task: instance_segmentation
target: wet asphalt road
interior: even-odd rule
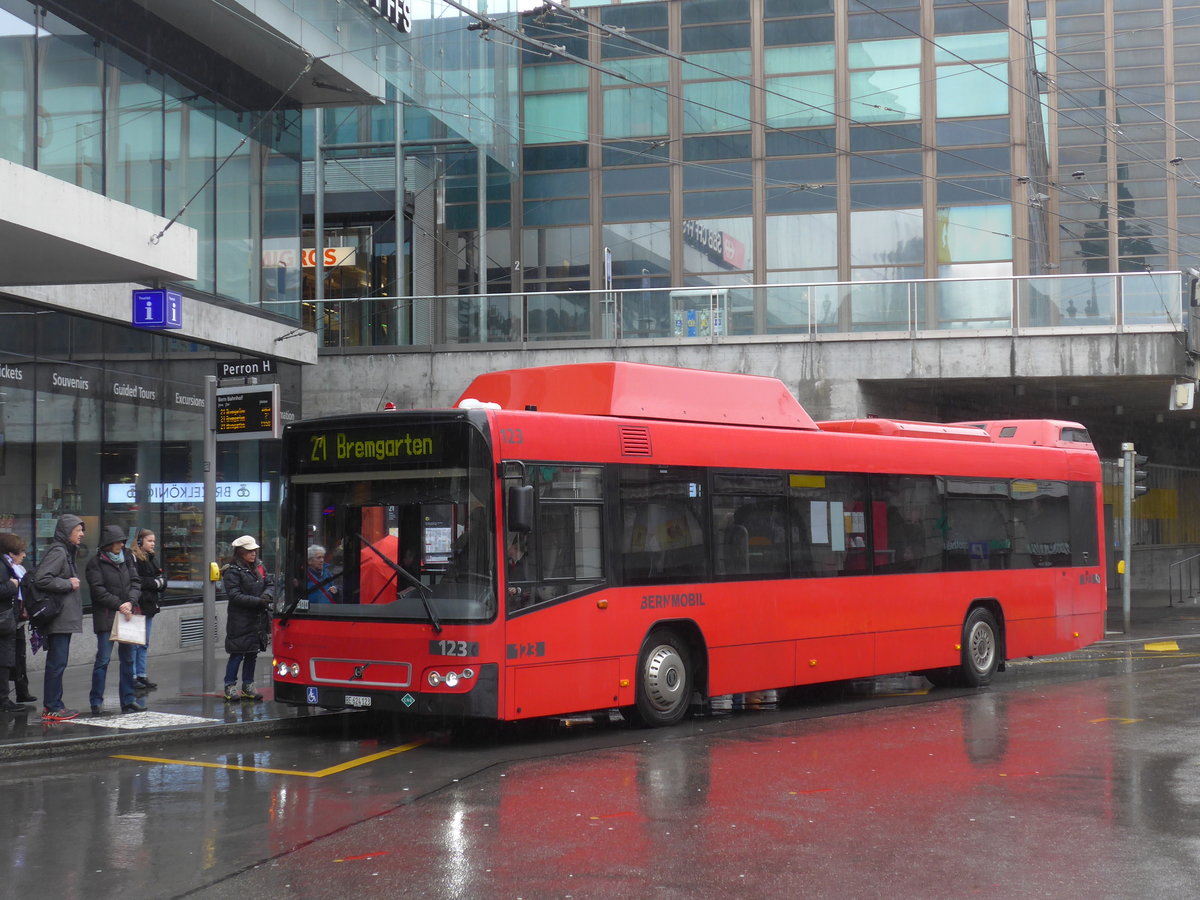
[[[808,692],[778,710],[691,720],[674,729],[642,731],[615,722],[543,723],[470,740],[437,732],[409,733],[357,716],[342,730],[315,736],[250,737],[229,743],[145,748],[117,757],[6,764],[0,771],[8,838],[0,843],[0,897],[201,897],[205,898],[492,897],[1108,897],[1193,896],[1200,864],[1200,637],[1146,651],[1141,644],[1103,645],[1066,657],[1013,664],[985,691],[928,691],[923,679],[892,678]]]

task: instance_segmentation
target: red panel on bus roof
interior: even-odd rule
[[[824,431],[879,435],[929,438],[983,442],[992,442],[992,437],[981,428],[956,424],[943,424],[879,418],[821,421],[818,427]]]
[[[527,368],[487,373],[476,377],[458,400],[471,399],[499,404],[502,408],[519,410],[531,407],[546,412],[778,427],[817,430],[816,424],[782,382],[776,378],[616,361]]]

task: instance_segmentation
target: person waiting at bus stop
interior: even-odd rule
[[[255,688],[254,682],[257,654],[266,648],[270,625],[269,609],[274,600],[274,581],[258,560],[259,545],[251,535],[244,535],[232,541],[233,561],[224,569],[222,580],[228,602],[225,649],[230,654],[224,677],[224,699],[228,702],[244,700],[259,701],[264,698]],[[240,691],[237,682],[240,667],[242,679]]]
[[[90,707],[92,716],[102,716],[105,685],[113,645],[112,632],[115,617],[120,614],[127,620],[140,612],[141,583],[134,560],[126,550],[126,533],[119,526],[107,525],[102,529],[99,549],[86,565],[85,576],[91,591],[93,627],[97,642],[97,652],[94,660],[90,696]],[[122,713],[144,712],[147,707],[137,699],[135,691],[135,650],[133,644],[120,642],[118,647],[119,665],[119,698]]]

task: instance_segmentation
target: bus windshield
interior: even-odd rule
[[[464,421],[423,425],[422,434],[432,434],[429,446],[439,448],[425,460],[406,458],[383,467],[377,457],[369,470],[361,465],[320,466],[306,459],[294,468],[288,484],[293,568],[288,581],[292,593],[286,605],[296,617],[379,618],[429,621],[437,630],[442,622],[483,621],[496,613],[494,504],[492,475],[483,434]],[[390,436],[400,417],[377,429],[356,429],[348,438],[340,431],[341,446],[396,443]]]

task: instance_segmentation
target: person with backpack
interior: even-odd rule
[[[228,601],[225,648],[230,655],[224,678],[224,698],[228,703],[243,700],[260,701],[264,698],[255,688],[254,682],[257,653],[266,649],[270,626],[270,608],[275,596],[274,580],[258,560],[259,545],[251,535],[244,535],[232,541],[233,561],[224,569],[222,580],[225,595]],[[242,678],[240,690],[237,683],[239,666]]]
[[[119,526],[108,525],[102,529],[99,549],[86,566],[85,575],[91,591],[93,627],[97,642],[90,695],[91,715],[103,715],[103,698],[108,667],[114,643],[118,643],[120,708],[122,713],[144,712],[147,707],[138,701],[135,691],[134,644],[112,640],[113,623],[118,614],[128,619],[139,612],[141,584],[132,555],[126,552],[126,534]]]
[[[63,514],[58,520],[52,541],[43,554],[33,576],[33,586],[42,595],[53,595],[60,606],[59,614],[39,627],[47,653],[44,674],[44,706],[42,718],[49,721],[64,721],[78,717],[78,711],[66,707],[63,701],[63,676],[69,660],[71,636],[83,630],[82,598],[76,564],[76,557],[85,533],[84,521],[74,514]]]

